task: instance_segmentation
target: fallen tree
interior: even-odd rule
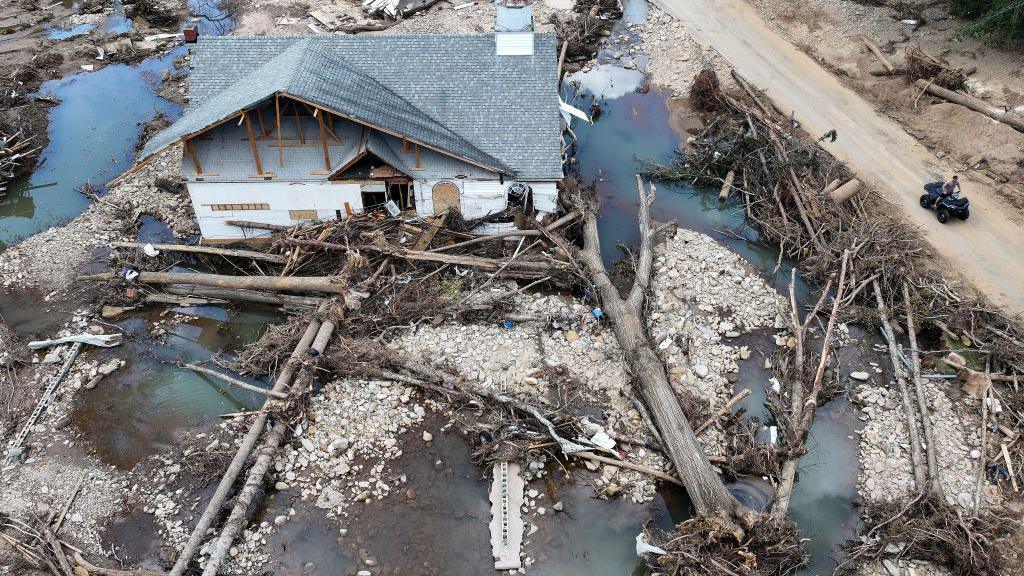
[[[666,224],[652,229],[650,211],[656,192],[653,186],[646,192],[642,180],[637,175],[637,185],[640,198],[638,220],[641,237],[633,284],[626,298],[622,298],[605,268],[600,250],[600,239],[597,226],[598,212],[595,198],[583,189],[576,190],[570,201],[584,216],[584,247],[578,253],[601,300],[602,308],[610,323],[623,354],[623,359],[638,394],[651,415],[668,455],[698,514],[703,516],[722,515],[744,526],[753,525],[756,514],[739,503],[726,488],[706,456],[681,408],[662,361],[649,337],[644,321],[645,303],[653,268],[652,263],[655,238],[670,226]]]
[[[928,93],[946,100],[966,107],[1012,127],[1024,133],[1024,118],[1001,110],[983,101],[968,95],[957,93],[919,78],[915,84]]]

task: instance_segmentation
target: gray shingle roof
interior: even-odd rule
[[[561,178],[560,122],[556,84],[557,64],[555,37],[550,34],[537,34],[534,56],[495,56],[493,33],[474,35],[378,35],[290,37],[203,37],[193,49],[190,102],[184,116],[170,128],[157,134],[144,148],[144,158],[247,107],[251,107],[281,91],[390,132],[401,134],[461,157],[522,179],[552,180]]]

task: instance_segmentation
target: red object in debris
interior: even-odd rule
[[[185,28],[183,31],[184,39],[186,43],[196,43],[198,39],[198,28]]]

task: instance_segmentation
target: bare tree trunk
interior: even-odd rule
[[[208,254],[264,261],[281,264],[285,263],[286,257],[282,255],[241,249],[231,249],[206,246],[174,244],[149,244],[154,248],[161,251]],[[134,242],[112,242],[111,246],[118,248],[142,248],[147,244]]]
[[[803,375],[805,338],[807,329],[830,292],[831,280],[827,283],[818,302],[801,324],[798,320],[795,292],[795,269],[792,275],[790,291],[791,321],[797,342],[796,372],[791,388],[791,425],[793,429],[793,437],[788,440],[796,445],[803,446],[810,431],[818,405],[818,397],[823,387],[825,371],[830,353],[832,336],[839,314],[839,308],[844,294],[849,257],[849,251],[845,250],[842,257],[839,278],[829,320],[822,344],[819,362],[810,391],[804,399],[802,379]],[[776,523],[781,523],[786,517],[792,496],[799,457],[789,457],[783,465],[780,480],[771,514],[771,520]]]
[[[248,510],[254,498],[263,490],[264,480],[288,428],[287,422],[282,420],[277,422],[267,435],[263,445],[260,449],[256,460],[249,471],[244,486],[236,498],[229,517],[222,528],[221,533],[214,546],[203,572],[203,576],[215,576],[224,560],[234,540],[244,527]],[[325,321],[320,327],[311,347],[322,355],[335,327],[333,322]],[[289,393],[294,397],[302,395],[313,378],[312,372],[304,367],[296,378],[296,384]]]
[[[666,450],[699,515],[722,514],[748,522],[752,513],[740,504],[726,488],[711,465],[680,406],[661,359],[652,345],[642,320],[645,295],[651,279],[654,238],[662,229],[652,230],[649,210],[656,193],[653,185],[648,193],[637,175],[637,183],[641,201],[638,218],[641,235],[641,242],[635,280],[628,297],[622,300],[605,269],[600,252],[600,239],[597,227],[596,206],[579,206],[584,212],[584,247],[579,254],[601,299],[602,304],[623,354],[626,366],[634,378],[637,392],[651,414],[665,445]]]
[[[888,343],[888,347],[896,381],[900,389],[908,430],[913,473],[917,490],[924,490],[926,486],[926,475],[925,468],[920,451],[920,437],[918,431],[917,412],[913,407],[907,386],[905,371],[900,359],[896,338],[889,319],[889,314],[878,281],[874,279],[873,286],[884,335]]]
[[[216,490],[170,572],[170,576],[182,576],[206,535],[207,531],[219,514],[235,481],[258,440],[262,434],[268,418],[270,402],[263,405],[242,442],[232,461],[222,477]],[[276,380],[273,390],[277,392],[283,392],[290,382],[301,362],[301,358],[310,347],[321,326],[319,321],[314,320],[309,325],[291,354],[288,361]]]
[[[310,277],[240,276],[194,273],[152,272],[142,271],[137,281],[146,284],[193,284],[232,289],[244,289],[282,291],[315,292],[342,294],[348,292],[348,285],[331,277]],[[78,280],[95,281],[104,281],[113,279],[116,275],[111,272],[80,276]]]
[[[903,282],[903,295],[906,311],[907,329],[911,348],[914,385],[926,444],[926,456],[929,487],[933,494],[937,496],[942,496],[940,472],[938,468],[935,438],[931,423],[929,406],[923,388],[920,363],[920,354],[916,336],[916,326],[910,300],[909,289],[906,282]]]

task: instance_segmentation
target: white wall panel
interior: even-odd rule
[[[227,220],[248,220],[289,226],[295,222],[288,215],[290,210],[316,210],[320,219],[333,219],[339,210],[344,217],[346,201],[353,211],[362,211],[360,184],[302,183],[264,182],[242,183],[188,182],[187,186],[202,234],[205,240],[217,240],[270,235],[264,231],[243,230],[226,224]],[[255,204],[261,203],[269,205],[269,210],[223,211],[212,211],[211,204]]]

